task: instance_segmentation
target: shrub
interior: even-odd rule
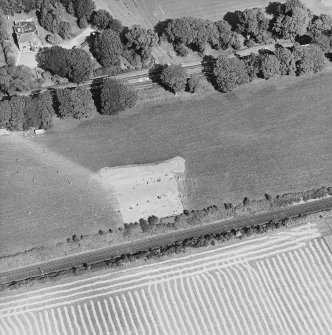
[[[48,34],[46,37],[46,41],[51,44],[56,45],[60,43],[62,41],[60,36],[56,34]]]
[[[189,52],[188,48],[183,44],[176,44],[174,47],[174,49],[178,56],[184,57],[188,56]]]
[[[197,92],[200,86],[200,80],[198,76],[196,75],[191,75],[187,80],[187,84],[188,90],[190,93],[194,93]]]

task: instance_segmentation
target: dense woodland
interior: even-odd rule
[[[0,69],[0,90],[4,96],[0,104],[0,110],[4,111],[7,105],[21,105],[26,107],[11,107],[12,113],[21,117],[8,116],[8,111],[0,113],[0,126],[13,130],[27,129],[28,125],[41,126],[43,116],[38,124],[35,116],[29,117],[28,101],[23,103],[24,98],[15,97],[16,94],[38,88],[40,83],[36,82],[30,69],[22,65],[15,67],[15,56],[7,32],[5,14],[36,11],[40,25],[50,32],[48,39],[54,42],[71,37],[70,24],[63,19],[64,11],[76,18],[78,26],[83,28],[90,24],[97,29],[88,39],[90,52],[102,67],[93,72],[93,61],[90,54],[84,50],[77,48],[69,50],[57,45],[40,50],[36,58],[40,68],[55,78],[64,78],[68,81],[80,84],[95,75],[104,74],[113,75],[121,72],[122,59],[126,59],[135,68],[156,68],[152,54],[152,48],[167,41],[172,44],[179,57],[185,57],[191,52],[198,52],[202,57],[203,72],[210,83],[221,92],[228,92],[239,86],[250,82],[256,78],[270,79],[276,76],[297,75],[322,71],[332,54],[332,17],[325,14],[315,15],[298,0],[288,0],[284,3],[272,2],[265,9],[253,8],[226,14],[223,19],[215,22],[209,20],[191,17],[185,17],[159,22],[153,29],[146,29],[139,26],[125,27],[108,12],[104,10],[96,10],[93,0],[0,0],[0,42],[5,53],[7,65]],[[52,108],[58,116],[81,118],[92,116],[98,104],[98,111],[105,114],[114,114],[134,106],[137,100],[137,92],[113,78],[105,81],[96,103],[90,92],[85,93],[83,88],[59,90],[55,93]],[[188,76],[184,68],[177,65],[161,65],[154,73],[162,86],[176,94],[182,91],[197,92],[200,86],[200,79],[196,76]],[[248,56],[240,57],[236,53],[239,49],[256,45],[276,43],[277,39],[290,39],[294,46],[286,48],[277,43],[274,51],[261,49],[258,54],[252,53]],[[207,54],[208,47],[222,51],[220,56],[215,58]],[[20,104],[12,103],[16,100],[23,100]],[[38,95],[27,100],[40,99]],[[16,112],[14,108],[19,108],[23,112]],[[85,98],[80,101],[79,95]]]

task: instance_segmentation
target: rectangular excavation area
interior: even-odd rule
[[[134,222],[142,218],[146,219],[152,215],[159,217],[165,217],[183,212],[184,208],[184,195],[182,191],[184,183],[185,173],[185,160],[179,156],[163,162],[151,164],[133,165],[115,167],[106,167],[101,169],[96,176],[100,181],[104,187],[108,189],[116,196],[124,223]]]

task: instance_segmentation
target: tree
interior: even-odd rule
[[[264,53],[259,55],[259,73],[261,77],[265,79],[269,79],[272,77],[280,74],[280,63],[276,56],[272,54],[266,53]]]
[[[296,63],[295,58],[292,52],[287,48],[286,48],[279,44],[276,44],[275,49],[275,53],[276,57],[280,63],[280,74],[283,75],[295,75],[296,71]]]
[[[56,91],[56,95],[58,103],[58,107],[57,111],[60,117],[66,117],[73,116],[74,114],[74,107],[72,103],[71,94],[71,93],[70,89],[66,88],[67,89],[59,89]]]
[[[62,77],[66,77],[68,75],[70,66],[69,59],[69,51],[59,46],[53,46],[50,48],[44,48],[37,54],[36,59],[38,63],[38,66],[47,71],[49,71],[53,74],[56,74]]]
[[[120,56],[122,52],[123,48],[119,35],[111,29],[106,29],[101,33],[94,36],[92,43],[92,52],[94,56],[102,66],[107,67],[111,66],[118,67],[120,66]]]
[[[65,21],[61,21],[59,26],[59,30],[58,34],[64,39],[70,39],[71,37],[71,25],[70,23]]]
[[[53,126],[53,122],[52,118],[55,114],[54,108],[53,107],[53,103],[51,94],[47,91],[47,92],[40,93],[37,97],[37,108],[40,114],[40,123],[39,128],[45,129],[49,129]]]
[[[225,93],[230,91],[239,85],[243,84],[249,81],[249,77],[244,62],[236,57],[230,58],[222,55],[217,58],[214,66],[213,73],[215,79],[216,85],[218,90]]]
[[[214,48],[217,48],[219,44],[219,34],[216,25],[211,21],[198,18],[190,17],[185,17],[177,19],[171,19],[167,24],[164,32],[166,36],[172,43],[179,44],[183,44],[200,52],[204,52],[204,51],[208,43]]]
[[[287,0],[285,4],[279,7],[279,15],[275,18],[272,29],[277,36],[281,38],[286,38],[295,39],[296,36],[300,36],[305,34],[310,21],[312,16],[311,12],[298,0]]]
[[[59,46],[54,46],[50,48],[45,48],[38,53],[36,58],[39,66],[46,71],[50,71],[52,74],[58,75],[62,77],[68,78],[69,80],[77,83],[81,83],[89,78],[92,70],[92,61],[89,55],[85,50],[81,49],[65,49]]]
[[[259,71],[259,66],[258,57],[255,53],[251,52],[250,55],[243,57],[243,60],[249,77],[249,81],[252,81],[257,75]]]
[[[32,71],[27,67],[23,65],[17,66],[5,66],[0,69],[0,90],[7,95],[11,95],[16,92],[20,92],[24,91],[29,90],[34,79]]]
[[[57,45],[58,44],[62,41],[60,36],[56,34],[50,33],[52,34],[48,34],[46,37],[47,42],[51,44]]]
[[[61,9],[60,11],[58,7],[58,3],[54,2],[55,3],[51,3],[50,0],[43,0],[43,1],[40,7],[40,12],[39,21],[40,25],[48,31],[53,32],[51,33],[57,34],[59,31],[59,27],[61,19]]]
[[[26,108],[30,105],[31,101],[30,97],[22,96],[15,96],[11,98],[9,102],[10,106],[11,114],[10,118],[8,122],[8,129],[13,131],[14,130],[19,131],[23,130],[24,120],[25,119],[24,115]]]
[[[136,104],[137,98],[137,92],[132,88],[127,86],[121,82],[117,80],[112,78],[108,78],[104,83],[101,93],[101,114],[113,115],[132,107]]]
[[[16,13],[20,13],[24,11],[24,7],[22,1],[23,0],[0,0],[0,7],[3,11],[5,15],[13,15]]]
[[[188,91],[191,93],[196,93],[200,85],[199,77],[196,75],[190,75],[190,76],[187,81]]]
[[[104,10],[98,10],[93,12],[91,20],[91,24],[99,29],[105,30],[104,29],[108,28],[109,24],[112,19],[112,17],[110,13],[108,11]]]
[[[163,84],[176,94],[177,93],[184,90],[186,85],[187,79],[187,75],[185,70],[179,65],[170,65],[163,69],[160,76],[161,83]]]
[[[1,43],[5,40],[9,39],[8,33],[7,30],[7,24],[5,16],[3,11],[0,7],[0,43]]]
[[[269,19],[265,15],[262,9],[258,8],[254,8],[250,9],[247,9],[242,12],[239,12],[239,22],[237,26],[237,30],[245,37],[248,39],[252,39],[259,43],[266,42],[270,36],[269,36],[268,32],[269,24]]]
[[[331,50],[332,46],[332,35],[330,36],[329,36],[326,34],[321,33],[321,34],[316,33],[316,34],[313,35],[312,40],[312,44],[319,46],[324,54],[328,54]]]
[[[307,28],[309,35],[312,36],[323,34],[329,34],[332,30],[332,17],[331,15],[323,14],[318,15],[320,16],[314,15],[313,17]]]
[[[159,38],[157,34],[152,30],[143,28],[138,25],[135,25],[127,31],[125,35],[125,44],[128,49],[134,49],[136,53],[138,53],[142,58],[143,62],[150,58],[151,54],[151,49],[158,45]]]
[[[316,73],[322,71],[326,65],[326,59],[320,47],[316,45],[309,45],[308,47],[304,48],[302,57],[297,63],[297,73],[300,75],[306,73]]]
[[[76,16],[78,19],[82,19],[84,18],[88,21],[90,21],[92,13],[94,12],[95,8],[95,4],[93,0],[76,0],[72,3],[74,3],[74,7]]]
[[[229,49],[227,48],[231,47],[236,50],[239,50],[241,47],[241,43],[237,34],[231,30],[231,27],[229,23],[223,20],[222,20],[215,22],[215,24],[219,33],[219,41],[220,47],[224,50]]]
[[[93,68],[92,61],[89,55],[85,50],[81,49],[72,49],[67,51],[70,53],[69,58],[69,72],[67,78],[71,81],[77,83],[81,83],[88,79],[89,79],[91,73]]]
[[[9,121],[11,114],[11,110],[10,105],[8,100],[2,100],[4,101],[0,101],[0,128],[8,128],[9,126]]]
[[[78,87],[74,90],[72,90],[71,95],[72,102],[73,106],[73,114],[72,116],[77,119],[87,118],[92,116],[96,111],[96,107],[93,100],[92,95],[90,90],[82,87]]]

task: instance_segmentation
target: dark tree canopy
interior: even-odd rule
[[[100,10],[94,11],[92,15],[91,22],[92,25],[97,27],[98,28],[103,30],[107,28],[108,28],[109,24],[112,19],[112,18],[111,14],[108,11],[101,9]]]
[[[267,79],[268,79],[277,75],[280,75],[280,63],[276,56],[274,54],[264,53],[260,55],[259,56],[259,73],[262,78]]]
[[[269,19],[265,15],[263,10],[259,8],[254,8],[250,9],[247,9],[242,12],[238,12],[239,14],[239,22],[237,26],[237,30],[245,37],[248,39],[252,39],[259,43],[266,42],[270,37],[268,32],[269,24]]]
[[[295,58],[293,54],[289,49],[277,44],[275,47],[275,53],[276,57],[280,63],[280,74],[283,75],[295,75],[296,71],[296,63]]]
[[[219,90],[224,93],[230,91],[236,87],[242,84],[249,82],[249,77],[246,68],[245,63],[241,60],[236,57],[230,58],[222,55],[217,58],[213,71],[217,88]]]
[[[68,78],[71,81],[78,83],[82,83],[89,78],[92,70],[92,61],[89,55],[85,50],[81,49],[65,49],[59,46],[54,46],[50,48],[45,48],[38,53],[36,58],[38,63],[38,66],[45,70],[57,75]]]
[[[116,67],[120,67],[120,56],[122,52],[123,48],[119,35],[111,29],[107,29],[100,33],[101,34],[96,34],[93,39],[92,44],[92,50],[91,50],[93,54],[101,65],[105,67],[109,67],[111,66]]]
[[[219,33],[219,43],[220,47],[224,50],[228,49],[230,47],[236,50],[240,49],[241,47],[241,43],[237,34],[231,30],[231,25],[227,22],[223,20],[222,20],[215,22],[215,24]]]
[[[90,21],[91,16],[95,9],[95,4],[93,0],[75,0],[73,3],[76,16],[78,19],[82,19],[84,18],[88,21]]]
[[[126,45],[128,49],[134,49],[136,53],[137,53],[144,59],[150,58],[151,50],[152,48],[158,45],[159,38],[157,34],[152,30],[143,28],[138,25],[134,25],[126,32],[125,37]]]
[[[168,22],[164,33],[171,42],[177,44],[184,44],[188,47],[193,48],[199,52],[203,52],[208,44],[209,44],[214,48],[218,47],[219,43],[219,35],[216,25],[211,21],[198,18],[190,17],[183,17],[178,19],[172,19]]]
[[[7,31],[7,20],[2,9],[0,7],[0,43],[1,45],[3,41],[9,39],[9,37]]]
[[[101,93],[101,114],[113,115],[132,107],[136,104],[137,100],[137,92],[132,88],[113,78],[108,78],[104,83]]]
[[[297,0],[287,0],[285,4],[279,7],[279,12],[274,21],[272,30],[278,37],[283,38],[288,38],[295,39],[296,36],[301,36],[305,34],[308,26],[312,17],[312,13],[301,2]]]
[[[24,11],[24,6],[22,2],[22,0],[0,0],[0,7],[4,12],[7,15],[13,15],[16,13],[20,13]]]
[[[61,21],[59,27],[59,32],[58,32],[60,36],[64,39],[70,39],[71,37],[71,24],[69,22]]]
[[[31,69],[23,65],[17,66],[5,66],[0,69],[0,91],[7,95],[11,95],[17,92],[28,91],[31,87],[32,83],[34,79],[34,76]]]
[[[321,71],[325,68],[326,64],[326,59],[323,52],[319,46],[315,45],[309,45],[309,46],[303,49],[303,53],[301,59],[298,61],[297,66],[297,71],[299,75],[306,73],[316,73]]]
[[[65,89],[57,90],[57,98],[59,107],[58,108],[58,112],[61,117],[72,117],[78,119],[87,118],[91,116],[96,110],[94,102],[92,98],[92,95],[90,90],[82,87],[78,87],[72,90],[70,89]]]
[[[81,83],[89,79],[93,67],[92,65],[92,61],[89,55],[85,50],[81,49],[70,49],[72,50],[68,50],[70,54],[69,59],[70,67],[69,72],[67,78],[71,81],[77,83]]]
[[[187,81],[187,74],[183,67],[179,65],[170,65],[163,69],[160,76],[160,80],[162,84],[163,84],[175,93],[185,90],[186,85]]]
[[[200,84],[199,77],[196,75],[191,74],[187,81],[188,92],[193,93],[197,92],[200,86]]]
[[[33,97],[27,96],[15,96],[8,100],[0,101],[0,126],[13,131],[25,130],[31,127],[38,128],[48,129],[52,127],[52,116],[54,115],[54,111],[52,103],[52,98],[49,92],[45,92]]]
[[[255,53],[251,53],[247,56],[243,57],[243,60],[246,68],[247,74],[248,72],[249,80],[251,81],[256,77],[259,71],[259,61],[258,57]]]

